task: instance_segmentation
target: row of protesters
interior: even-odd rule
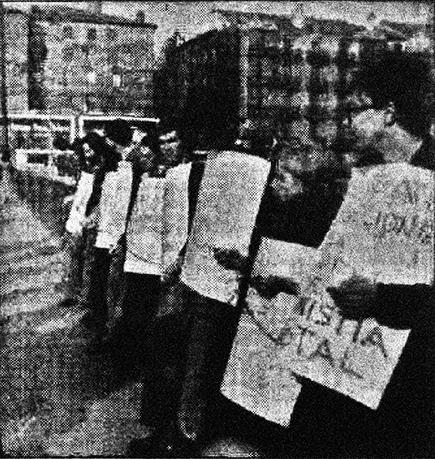
[[[141,421],[154,427],[154,433],[147,439],[132,442],[129,452],[133,455],[183,455],[198,454],[200,446],[219,426],[210,424],[210,415],[219,420],[218,412],[220,405],[219,386],[234,336],[240,308],[236,307],[238,292],[242,295],[247,286],[245,281],[237,274],[239,267],[232,273],[233,280],[226,280],[234,285],[233,296],[229,299],[217,293],[218,289],[225,290],[222,280],[205,277],[195,282],[195,266],[188,268],[189,256],[193,257],[188,244],[181,253],[172,272],[167,271],[164,276],[164,288],[172,287],[177,290],[178,302],[175,308],[179,314],[175,317],[168,316],[156,319],[149,341]],[[207,225],[207,216],[216,212],[215,206],[225,206],[225,198],[215,190],[233,190],[232,199],[241,199],[231,207],[231,215],[235,220],[250,221],[252,228],[255,222],[255,209],[263,193],[263,188],[267,181],[271,190],[280,178],[274,159],[272,169],[269,160],[274,157],[275,141],[264,136],[250,123],[245,124],[240,140],[217,153],[218,157],[206,160],[211,169],[203,182],[204,165],[194,163],[189,179],[189,240],[192,245],[194,240],[207,238],[201,231],[212,231],[207,236],[220,241],[229,231],[225,225],[216,221]],[[225,265],[226,255],[217,242],[212,250],[221,264]],[[317,203],[315,193],[323,188],[321,183],[312,193],[313,201]],[[227,214],[225,220],[235,230],[235,224]],[[254,248],[258,245],[258,233],[251,241]],[[160,309],[165,308],[165,297],[161,298]],[[249,220],[244,217],[248,208],[251,212]],[[315,184],[319,173],[310,180]],[[221,231],[220,240],[217,234],[220,225]],[[242,195],[248,198],[248,203],[243,200]],[[246,250],[251,245],[245,241]],[[326,179],[332,182],[332,178],[327,175]],[[320,209],[327,207],[321,202]],[[221,286],[212,286],[214,281]],[[226,169],[218,170],[224,164]],[[312,213],[318,215],[318,208]],[[200,286],[201,282],[209,287]]]
[[[250,235],[256,220],[256,211],[262,198],[259,218],[252,236],[245,239],[245,249],[249,254],[257,252],[260,240],[260,230],[265,230],[264,237],[273,232],[287,232],[286,224],[277,226],[272,223],[276,219],[270,212],[282,214],[283,202],[276,199],[276,181],[282,181],[281,172],[276,162],[270,163],[260,156],[270,157],[271,145],[263,138],[263,149],[250,148],[250,142],[258,140],[258,132],[248,128],[256,134],[251,137],[246,132],[243,146],[236,147],[242,154],[235,151],[219,153],[217,159],[208,159],[207,163],[210,168],[199,187],[189,196],[191,200],[198,200],[198,208],[189,242],[194,247],[186,249],[187,255],[182,267],[181,278],[184,285],[184,318],[183,325],[171,330],[171,334],[177,341],[178,347],[158,338],[153,340],[154,347],[150,353],[154,360],[150,368],[158,369],[156,374],[148,372],[145,384],[146,395],[143,411],[147,424],[155,427],[154,434],[145,440],[133,443],[130,453],[138,455],[184,457],[198,454],[202,446],[220,431],[219,422],[226,418],[219,388],[233,340],[240,311],[241,300],[247,291],[246,277],[239,274],[249,269],[250,257],[244,258],[233,249],[218,246],[229,232],[225,225],[231,225],[233,234],[237,229],[237,219],[244,230]],[[301,170],[291,171],[301,176],[304,186],[298,188],[306,200],[294,204],[307,224],[310,218],[319,226],[311,237],[321,243],[321,231],[326,231],[341,202],[341,197],[337,191],[327,194],[324,190],[333,191],[338,172],[328,169],[316,169],[303,174]],[[212,239],[211,249],[217,262],[232,274],[227,277],[216,264],[207,274],[189,265],[189,257],[195,257],[195,239]],[[227,193],[231,195],[234,200],[223,222],[213,221],[212,225],[207,219],[220,205],[222,209],[228,204]],[[168,368],[167,361],[172,353],[180,364],[171,375],[173,384],[162,385]],[[269,428],[265,431],[271,435],[277,429]],[[232,292],[227,291],[228,285],[232,286]],[[263,228],[260,221],[268,222]],[[197,257],[195,262],[200,263],[201,259]],[[245,226],[248,220],[252,225]]]
[[[137,132],[134,139],[132,130],[126,121],[119,119],[107,122],[104,136],[92,131],[83,138],[76,141],[74,146],[79,159],[81,173],[69,220],[66,227],[70,248],[67,278],[65,283],[67,292],[63,305],[70,306],[78,303],[88,311],[83,320],[83,324],[97,332],[98,340],[105,335],[108,316],[108,302],[110,298],[115,305],[114,293],[123,291],[122,268],[126,243],[123,237],[122,221],[119,228],[115,228],[116,236],[112,237],[105,233],[107,222],[105,218],[113,209],[103,209],[112,194],[121,191],[113,189],[117,176],[124,182],[133,192],[130,200],[130,192],[124,193],[124,207],[128,218],[143,173],[154,167],[155,157],[149,146],[151,140],[146,134]],[[115,201],[119,197],[113,196]]]
[[[321,245],[346,196],[346,183],[350,177],[349,170],[326,166],[320,158],[307,170],[297,158],[270,164],[265,159],[244,153],[224,151],[208,159],[202,173],[189,177],[189,237],[175,270],[182,271],[177,281],[182,283],[183,321],[163,338],[157,320],[154,334],[150,340],[149,361],[144,387],[144,421],[155,428],[146,440],[132,442],[130,454],[142,457],[196,457],[213,433],[213,421],[230,425],[232,435],[246,435],[250,429],[256,436],[267,431],[265,442],[274,443],[270,423],[239,408],[231,402],[224,403],[219,392],[241,311],[245,304],[249,284],[254,285],[268,297],[275,297],[279,291],[298,296],[302,288],[295,278],[283,276],[251,278],[250,274],[262,240],[268,238],[315,249]],[[432,426],[435,419],[435,381],[432,286],[378,284],[352,277],[328,290],[345,319],[370,317],[392,328],[411,328],[411,334],[379,407],[375,410],[306,378],[299,378],[302,388],[295,405],[289,427],[277,432],[284,445],[282,455],[293,457],[432,457],[435,445]],[[433,139],[429,136],[430,118],[421,94],[430,89],[430,69],[422,60],[403,64],[411,73],[404,77],[388,73],[389,66],[378,62],[372,72],[397,83],[380,98],[373,94],[374,109],[361,113],[351,121],[353,167],[399,162],[408,162],[416,166],[433,170]],[[167,367],[171,352],[179,365]],[[291,188],[279,184],[290,175]],[[392,112],[391,100],[395,108],[394,118]]]
[[[125,230],[139,186],[142,175],[154,166],[154,155],[148,146],[149,138],[145,135],[140,138],[134,139],[132,130],[127,121],[117,119],[107,123],[105,130],[106,156],[113,161],[109,166],[104,168],[99,181],[94,187],[93,195],[98,199],[97,215],[98,219],[94,234],[95,258],[91,272],[90,279],[91,290],[87,298],[90,311],[84,319],[84,324],[96,331],[98,339],[105,337],[107,330],[109,307],[109,295],[112,294],[112,302],[116,304],[115,294],[123,291],[123,267],[125,254]]]

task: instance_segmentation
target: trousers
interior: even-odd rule
[[[63,239],[65,258],[65,270],[62,281],[63,288],[66,298],[72,299],[80,301],[82,293],[83,275],[85,252],[85,247],[86,243],[83,235],[77,235],[66,232]]]
[[[202,296],[186,287],[183,300],[187,304],[183,313],[159,318],[154,325],[150,338],[148,355],[150,359],[144,382],[144,389],[142,401],[142,422],[166,433],[179,435],[189,440],[198,441],[205,436],[209,436],[218,426],[213,425],[212,418],[217,419],[221,418],[220,387],[235,334],[239,315],[239,311],[231,306]]]

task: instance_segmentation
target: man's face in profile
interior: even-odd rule
[[[355,150],[362,150],[372,145],[374,139],[377,135],[385,130],[385,111],[383,110],[368,109],[360,113],[353,118],[350,133],[355,142]]]
[[[361,153],[366,149],[370,148],[379,152],[386,163],[409,162],[413,154],[419,146],[420,140],[412,136],[397,123],[390,123],[388,111],[369,109],[359,114],[353,119],[352,126],[352,131],[355,137],[355,151]]]

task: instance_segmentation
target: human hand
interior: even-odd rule
[[[242,272],[246,271],[248,258],[242,255],[235,249],[213,248],[214,257],[220,265],[226,269],[230,270],[234,270]]]
[[[167,285],[171,285],[177,282],[179,277],[181,273],[182,263],[182,258],[181,260],[179,256],[176,261],[175,261],[165,268],[165,269],[162,274],[161,279],[163,284]]]
[[[296,282],[290,279],[274,275],[270,275],[265,277],[261,276],[256,276],[251,279],[251,283],[256,289],[260,295],[268,299],[270,299],[282,292],[293,295],[296,295],[300,293],[300,285]]]
[[[98,225],[96,225],[96,220],[92,215],[89,216],[84,218],[81,223],[83,228],[85,229],[89,229],[94,228]]]
[[[336,305],[344,318],[355,320],[367,318],[371,316],[375,302],[377,290],[377,285],[365,278],[360,276],[354,276],[344,281],[337,287],[328,287],[327,290],[333,299]]]

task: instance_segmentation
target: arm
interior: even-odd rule
[[[237,250],[232,249],[214,248],[214,257],[218,263],[226,269],[239,271],[240,273],[245,274],[249,271],[250,265],[249,261],[249,257],[242,256]]]
[[[379,284],[376,296],[376,310],[373,311],[373,317],[378,320],[381,324],[394,328],[411,328],[425,316],[427,312],[435,307],[434,300],[434,291],[432,286],[422,284],[410,285],[403,285]]]
[[[413,327],[429,309],[434,307],[433,302],[434,298],[433,287],[421,284],[412,285],[372,284],[360,279],[351,279],[344,282],[337,288],[327,288],[344,318],[356,320],[372,317],[381,324],[392,328],[405,329]]]

